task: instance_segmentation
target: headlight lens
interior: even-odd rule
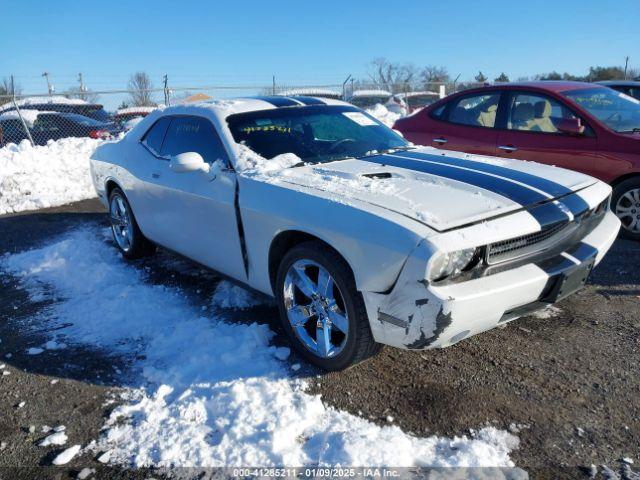
[[[430,271],[430,280],[441,280],[452,275],[458,274],[466,268],[475,259],[478,252],[478,248],[471,248],[452,252],[440,253],[433,261]]]

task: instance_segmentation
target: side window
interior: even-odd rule
[[[449,112],[449,122],[458,124],[489,128],[493,128],[495,125],[497,110],[500,97],[500,93],[496,92],[495,93],[474,95],[466,96],[452,103]]]
[[[156,155],[160,155],[162,144],[168,127],[171,121],[171,117],[163,117],[156,122],[147,132],[141,142]]]
[[[35,121],[34,121],[32,130],[35,132],[39,132],[43,133],[47,132],[51,133],[59,131],[60,127],[57,120],[59,120],[49,116],[39,115]]]
[[[226,162],[227,156],[221,141],[211,122],[204,118],[187,116],[179,116],[173,118],[169,127],[161,152],[161,156],[173,156],[181,153],[190,152],[195,152],[200,154],[206,162],[212,163],[219,159]]]
[[[431,117],[435,119],[442,120],[445,111],[447,106],[447,104],[445,103],[437,108],[433,111],[431,113]]]
[[[548,133],[558,133],[559,131],[556,126],[559,121],[563,119],[567,119],[576,118],[572,111],[554,99],[543,95],[528,93],[517,93],[512,96],[508,110],[507,128],[513,130],[517,130]]]

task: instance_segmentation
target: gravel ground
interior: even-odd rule
[[[589,465],[607,465],[625,478],[639,479],[620,460],[625,457],[640,460],[640,244],[619,239],[603,263],[595,270],[586,289],[560,303],[558,312],[547,317],[535,316],[527,317],[440,351],[410,352],[386,348],[374,359],[344,372],[324,374],[307,367],[304,373],[315,379],[312,387],[329,404],[384,424],[390,419],[405,430],[421,435],[459,435],[488,424],[516,432],[521,441],[520,449],[512,453],[515,463],[529,472],[531,478],[589,478]],[[65,425],[70,439],[66,447],[75,444],[86,445],[97,436],[122,381],[117,372],[126,370],[126,364],[100,351],[70,348],[42,357],[25,355],[26,348],[42,344],[45,332],[26,332],[24,322],[43,305],[30,302],[10,278],[0,278],[0,360],[11,374],[0,377],[0,478],[74,478],[84,468],[98,468],[98,478],[161,478],[160,472],[104,469],[90,453],[77,457],[65,469],[46,469],[61,447],[39,447],[43,426]],[[87,223],[107,224],[103,207],[94,199],[58,208],[0,217],[0,254],[38,246],[65,230]],[[177,260],[165,251],[158,256],[140,263],[140,268],[151,268],[150,281],[178,286],[207,299],[218,280],[214,273],[184,274],[166,267]],[[276,322],[277,311],[266,306],[260,317]]]

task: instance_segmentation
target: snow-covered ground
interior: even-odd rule
[[[90,175],[89,159],[93,151],[102,141],[89,138],[67,138],[56,141],[51,141],[45,146],[33,146],[26,140],[17,145],[10,144],[0,149],[0,215],[10,213],[56,206],[96,196]]]
[[[100,438],[84,448],[100,454],[103,461],[122,465],[191,466],[320,465],[405,466],[513,466],[509,455],[519,442],[512,434],[489,427],[455,438],[430,437],[420,438],[407,434],[392,424],[381,427],[360,417],[326,406],[320,397],[306,393],[307,380],[293,376],[297,366],[290,364],[288,349],[271,344],[274,335],[258,317],[253,324],[224,322],[225,307],[249,307],[259,301],[224,283],[217,288],[209,305],[194,304],[180,289],[146,283],[144,272],[124,262],[102,229],[88,228],[74,231],[41,248],[0,258],[0,268],[18,277],[33,299],[54,299],[50,307],[28,323],[40,330],[46,327],[57,334],[53,341],[94,346],[131,358],[133,367],[122,382],[129,385],[122,399],[124,404],[114,410]],[[73,437],[63,439],[72,446],[67,456],[77,455]]]

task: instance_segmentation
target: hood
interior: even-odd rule
[[[538,219],[541,224],[569,218],[568,211],[575,215],[588,208],[588,203],[573,193],[597,182],[594,178],[576,172],[536,163],[443,151],[430,148],[357,158],[284,170],[283,180],[288,183],[320,190],[339,201],[354,199],[409,217],[439,231],[445,231],[524,209],[544,217]]]

